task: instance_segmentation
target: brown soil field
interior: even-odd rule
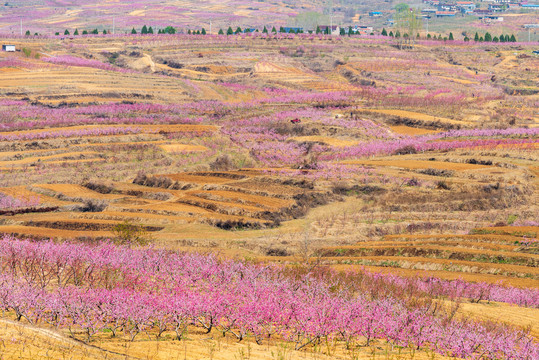
[[[430,134],[441,132],[437,130],[433,130],[418,128],[402,125],[398,125],[396,126],[391,126],[389,127],[394,133],[399,134],[412,136]]]
[[[321,143],[336,147],[344,147],[356,145],[359,143],[353,140],[340,139],[331,137],[319,136],[303,136],[299,137],[293,137],[288,140],[299,142],[308,142]]]
[[[35,189],[43,189],[52,191],[58,194],[62,194],[68,197],[75,198],[83,198],[94,199],[103,200],[101,199],[114,200],[119,199],[123,197],[122,195],[106,194],[102,194],[91,190],[85,187],[80,185],[68,184],[39,184],[35,185]]]
[[[436,122],[457,125],[467,125],[468,123],[464,121],[450,119],[448,118],[429,115],[421,113],[403,110],[381,109],[362,109],[361,111],[366,113],[370,112],[394,116],[402,118],[422,121],[432,123]]]
[[[462,163],[457,163],[433,161],[407,160],[349,160],[342,163],[351,164],[355,164],[371,166],[385,166],[412,169],[427,169],[454,170],[458,171],[465,170],[471,170],[488,168],[488,166]]]
[[[373,272],[390,273],[408,277],[427,277],[431,276],[447,280],[452,280],[461,279],[465,281],[476,282],[485,282],[494,284],[501,283],[510,286],[522,288],[539,288],[539,283],[537,280],[526,278],[519,278],[488,274],[479,274],[460,272],[456,272],[440,270],[430,270],[399,268],[393,268],[384,266],[362,265],[355,265],[337,264],[330,267],[340,271],[347,271],[365,269]]]
[[[28,199],[26,200],[38,198],[41,205],[52,206],[64,206],[76,204],[73,202],[60,200],[53,197],[41,194],[30,190],[24,186],[18,186],[16,187],[0,188],[0,192],[7,195],[17,198]]]
[[[208,150],[208,148],[204,146],[199,145],[177,144],[164,144],[158,146],[166,152],[174,153],[175,152],[203,152]]]

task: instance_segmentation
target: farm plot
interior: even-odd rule
[[[368,241],[349,246],[326,247],[319,250],[320,259],[327,264],[356,265],[367,265],[370,269],[391,268],[393,272],[398,273],[403,269],[409,274],[415,273],[420,276],[426,276],[432,271],[436,271],[437,276],[451,278],[472,274],[483,281],[495,283],[499,281],[510,284],[519,279],[525,279],[526,287],[539,287],[539,273],[537,269],[539,258],[536,238],[539,227],[513,227],[486,228],[473,230],[471,235],[389,235],[378,241]]]
[[[274,226],[282,221],[303,216],[309,208],[324,204],[335,199],[331,193],[317,190],[306,190],[304,183],[298,184],[291,180],[267,176],[258,171],[247,171],[186,173],[150,176],[140,176],[132,183],[112,182],[108,184],[102,183],[87,183],[83,185],[69,184],[40,184],[28,187],[32,190],[17,188],[7,188],[6,193],[17,194],[43,194],[44,198],[65,206],[59,209],[60,213],[22,214],[8,218],[0,228],[1,232],[15,234],[19,236],[68,238],[72,237],[101,238],[112,235],[112,229],[123,220],[135,220],[151,232],[153,237],[158,240],[162,229],[165,237],[170,238],[170,226],[193,223],[206,224],[227,230],[238,228],[262,228]]]

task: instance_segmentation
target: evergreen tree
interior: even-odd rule
[[[61,34],[59,32],[55,32],[55,36],[59,36]]]
[[[106,29],[103,30],[103,35],[107,35],[108,33]]]
[[[505,43],[506,41],[506,39],[504,35],[502,35],[504,34],[500,35],[499,40],[500,42]]]
[[[230,27],[227,29],[227,35],[232,35],[234,32],[232,28],[233,27],[228,26]]]
[[[31,34],[31,33],[28,29],[25,34],[25,36],[30,36]]]
[[[223,29],[220,29],[218,33],[218,35],[224,35],[224,33]]]
[[[273,31],[271,32],[276,34],[277,32],[277,31],[275,27],[276,26],[273,26],[271,31]]]
[[[137,34],[137,32],[135,28],[133,27],[131,31],[131,34]]]
[[[486,42],[490,42],[492,41],[492,37],[490,33],[488,32],[486,32],[484,37],[484,41]]]
[[[464,41],[467,42],[471,41],[470,40],[467,36],[465,38],[464,36]]]
[[[163,33],[171,34],[175,34],[177,30],[175,30],[177,29],[171,26],[167,26],[163,31]]]
[[[148,34],[148,29],[146,25],[143,25],[142,29],[141,30],[141,34]]]
[[[510,38],[509,42],[516,42],[517,41],[515,36],[513,33]]]
[[[158,34],[162,34],[162,33],[161,29],[158,29]]]
[[[420,36],[419,31],[416,36],[417,39],[420,39]]]
[[[322,33],[322,32],[319,26],[317,26],[316,30],[316,34],[318,34]]]
[[[188,35],[191,35],[191,31],[190,28],[187,32]]]
[[[453,41],[454,39],[454,37],[451,31],[449,34],[449,36],[448,40]]]
[[[150,26],[148,29],[148,34],[154,34],[154,31],[152,27]]]
[[[390,31],[389,35],[390,37],[394,37],[394,35],[392,31]]]
[[[401,35],[399,30],[397,30],[395,34],[396,39],[397,38],[400,38]]]
[[[67,28],[64,33],[64,35],[70,35],[70,33]]]
[[[83,30],[82,35],[88,35],[88,31],[87,30]]]
[[[280,33],[284,33],[285,31],[285,29],[281,26],[279,30]]]
[[[384,27],[381,33],[382,36],[388,36],[388,34],[385,28]]]
[[[431,39],[433,37],[429,34],[427,34],[427,39]]]
[[[267,34],[268,32],[267,28],[266,27],[265,25],[262,32],[263,33]]]
[[[99,34],[99,32],[97,28],[93,30],[92,33],[92,34],[96,34],[95,35]]]
[[[340,28],[340,32],[339,32],[341,36],[344,36],[346,33],[344,28]]]
[[[440,33],[438,36],[438,40],[442,40],[442,37]]]
[[[353,30],[352,26],[349,26],[348,31],[348,36],[351,36],[353,34]]]
[[[243,33],[242,32],[242,31],[241,27],[238,26],[235,32],[235,34]]]
[[[205,29],[203,28],[202,27],[201,33],[202,35],[206,35],[207,33]]]
[[[79,35],[79,32],[77,28],[74,33],[74,35]]]
[[[197,30],[196,33],[198,35],[200,35],[200,30]]]
[[[325,32],[327,35],[330,35],[332,30],[329,26],[327,26]]]
[[[492,41],[496,43],[499,42],[499,38],[496,36],[494,36],[492,40]]]
[[[484,41],[483,37],[480,37],[479,40],[479,42],[483,42]]]
[[[479,41],[479,36],[477,32],[476,32],[474,37],[474,41],[477,42]]]

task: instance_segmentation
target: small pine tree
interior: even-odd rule
[[[103,30],[103,35],[107,35],[108,33],[106,29]]]
[[[490,42],[492,41],[492,37],[490,33],[488,32],[486,32],[484,37],[484,41],[486,42]]]
[[[70,35],[70,33],[68,29],[66,29],[64,33],[64,35]]]
[[[467,36],[465,38],[464,36],[464,41],[467,42],[471,41],[470,40]]]
[[[397,38],[400,38],[401,36],[400,32],[398,29],[395,34],[396,39]]]
[[[88,31],[87,30],[83,30],[82,35],[88,35]]]
[[[146,25],[143,25],[142,29],[141,30],[141,34],[148,34],[148,29]]]
[[[385,28],[384,27],[381,33],[382,36],[388,36],[388,34]]]
[[[187,32],[188,35],[191,35],[191,31],[190,28]]]
[[[74,33],[74,35],[79,35],[79,32],[77,28]]]
[[[339,32],[341,36],[344,36],[346,33],[344,28],[340,28],[340,32]]]
[[[55,32],[55,36],[59,36],[61,34],[59,32]]]
[[[505,43],[506,41],[506,39],[504,35],[502,35],[504,34],[500,35],[499,40],[500,42]]]
[[[137,32],[135,28],[133,27],[131,31],[131,34],[137,34]]]
[[[516,42],[517,41],[515,36],[513,33],[510,38],[509,42]]]
[[[241,27],[238,26],[235,32],[235,34],[243,33],[242,32],[242,31]]]
[[[431,34],[427,34],[427,39],[431,39],[432,38]]]
[[[234,32],[232,28],[233,27],[228,26],[230,27],[227,29],[227,35],[232,35]]]
[[[451,31],[449,34],[448,40],[453,41],[454,39],[454,37]]]
[[[25,34],[25,36],[30,36],[31,34],[31,33],[28,29]]]
[[[442,40],[442,37],[440,33],[438,36],[438,40]]]
[[[420,35],[418,32],[416,35],[417,40],[418,39],[420,39]]]
[[[499,38],[496,36],[494,36],[492,40],[492,41],[496,43],[499,42]]]
[[[267,28],[266,27],[265,25],[262,32],[263,33],[267,34],[268,32]]]
[[[152,27],[150,26],[148,29],[148,33],[150,34],[154,34],[154,31]]]
[[[479,37],[478,33],[476,32],[474,37],[474,41],[477,42],[478,42],[480,38]]]
[[[218,35],[224,35],[224,33],[223,29],[220,29],[218,33]]]
[[[95,35],[99,34],[99,32],[97,28],[93,30],[92,33],[92,34],[96,34]]]
[[[348,31],[348,36],[351,36],[353,34],[353,30],[352,26],[349,26]]]
[[[394,37],[394,35],[392,31],[390,31],[389,35],[390,37]]]
[[[200,35],[200,30],[197,30],[196,33],[198,35]]]
[[[202,35],[206,35],[207,33],[205,29],[203,28],[202,27],[201,33]]]
[[[277,32],[276,28],[274,27],[276,26],[273,26],[271,32],[272,30],[272,33],[276,34]]]
[[[279,30],[280,33],[284,33],[285,31],[285,29],[281,26]]]
[[[484,41],[483,37],[480,37],[479,40],[479,42],[484,42]]]
[[[316,30],[316,34],[321,34],[322,32],[319,26],[317,26]]]

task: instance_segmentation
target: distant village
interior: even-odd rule
[[[485,7],[477,7],[476,3],[471,1],[462,1],[452,2],[436,0],[423,0],[424,3],[431,7],[422,10],[422,14],[426,17],[453,17],[458,14],[478,16],[482,20],[486,22],[495,21],[503,21],[503,17],[499,14],[511,10],[516,10],[520,8],[525,9],[539,9],[539,4],[535,3],[521,2],[513,2],[509,0],[486,0],[481,3],[485,3]]]

